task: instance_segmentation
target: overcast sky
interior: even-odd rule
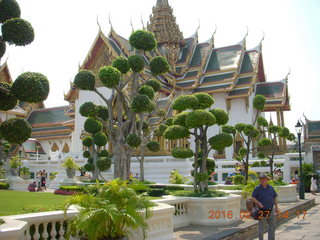
[[[199,39],[204,42],[211,37],[216,25],[215,46],[225,46],[239,42],[246,33],[246,25],[249,29],[249,34],[247,38],[247,48],[249,49],[258,45],[264,33],[263,52],[265,70],[268,81],[275,81],[283,79],[291,67],[291,74],[289,78],[289,90],[291,97],[292,111],[285,114],[286,125],[292,129],[303,113],[310,119],[320,119],[319,103],[320,77],[320,14],[320,1],[315,0],[190,0],[169,0],[184,37],[188,37],[195,32],[200,21]],[[117,33],[127,38],[131,34],[130,17],[136,30],[142,28],[141,16],[146,23],[157,0],[18,0],[22,11],[21,17],[31,22],[35,30],[35,40],[32,44],[25,47],[8,47],[6,56],[2,58],[2,62],[9,56],[8,62],[13,80],[21,73],[27,71],[41,72],[47,76],[50,82],[50,94],[45,103],[46,107],[50,107],[68,104],[63,99],[63,93],[68,91],[70,84],[78,70],[78,65],[83,62],[98,32],[97,15],[104,34],[108,34],[110,27],[108,18],[110,13],[112,24]]]

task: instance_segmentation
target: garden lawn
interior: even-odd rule
[[[52,193],[38,192],[22,192],[10,190],[0,190],[0,216],[12,215],[39,212],[49,211],[62,210],[64,202],[68,197],[64,195],[56,195]]]

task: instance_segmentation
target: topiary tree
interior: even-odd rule
[[[210,175],[214,170],[214,162],[207,158],[211,150],[223,150],[224,148],[232,145],[233,139],[231,135],[222,133],[214,136],[208,139],[208,131],[209,127],[216,125],[220,126],[227,123],[229,119],[227,113],[222,110],[217,109],[213,110],[206,110],[213,105],[214,101],[213,97],[206,93],[198,93],[191,95],[183,95],[176,98],[172,104],[172,108],[180,112],[172,119],[167,119],[166,124],[171,126],[160,126],[156,134],[163,134],[164,138],[174,140],[189,137],[190,135],[194,136],[195,147],[194,151],[184,146],[179,146],[172,150],[172,156],[176,158],[187,158],[194,157],[194,169],[192,174],[194,178],[194,192],[200,191],[202,192],[208,190],[208,180]]]
[[[104,86],[112,90],[111,96],[105,96],[95,87],[96,77],[91,71],[85,70],[80,71],[75,77],[74,84],[78,89],[92,91],[99,95],[108,108],[100,108],[97,115],[95,109],[91,104],[87,103],[87,109],[82,109],[82,112],[89,112],[90,115],[101,122],[103,127],[103,132],[108,136],[112,149],[114,164],[114,177],[117,178],[129,179],[130,171],[131,157],[135,152],[140,162],[140,177],[143,181],[143,172],[144,152],[146,148],[151,151],[155,151],[159,149],[159,144],[151,140],[153,126],[146,127],[147,120],[151,118],[152,113],[154,112],[157,95],[161,88],[160,83],[151,77],[166,73],[170,68],[165,58],[158,57],[150,61],[150,63],[145,63],[143,56],[143,52],[153,50],[157,44],[154,35],[149,31],[139,30],[132,33],[129,39],[130,44],[135,50],[135,54],[127,58],[123,57],[118,57],[112,62],[112,66],[105,66],[100,69],[99,74],[99,78]],[[148,73],[141,74],[145,68],[149,69],[151,73],[147,78]],[[162,118],[166,115],[162,111]]]
[[[45,76],[39,73],[29,72],[21,74],[12,84],[0,82],[0,111],[7,111],[13,109],[17,104],[19,100],[29,103],[35,103],[44,101],[47,97],[49,92],[49,81]],[[24,46],[30,44],[34,39],[34,30],[29,22],[20,18],[21,11],[18,3],[14,0],[0,0],[0,25],[1,29],[0,44],[0,61],[6,51],[6,44],[13,44],[17,46]],[[21,144],[29,138],[31,133],[31,128],[28,122],[22,119],[17,118],[13,118],[3,122],[0,126],[0,161],[3,161],[10,151],[12,145]]]
[[[291,134],[289,129],[285,127],[274,126],[272,123],[273,122],[269,123],[262,117],[258,117],[257,122],[258,125],[261,129],[262,135],[268,137],[265,137],[261,138],[258,142],[258,155],[259,159],[268,159],[270,167],[270,175],[273,180],[274,168],[274,157],[278,150],[278,146],[277,139],[280,137],[285,139],[286,142],[286,140],[290,141],[294,141],[295,140],[295,136],[292,132]]]

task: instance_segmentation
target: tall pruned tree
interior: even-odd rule
[[[254,149],[252,145],[253,140],[258,139],[260,132],[257,128],[257,121],[259,117],[264,109],[266,98],[262,95],[256,95],[253,100],[253,107],[256,111],[255,115],[253,119],[252,124],[239,123],[233,126],[226,125],[222,127],[222,132],[226,133],[231,134],[235,137],[237,133],[240,135],[244,143],[244,147],[241,147],[237,152],[235,144],[234,147],[234,155],[236,160],[240,162],[244,165],[245,173],[245,178],[244,183],[246,184],[248,181],[249,165],[249,161],[250,155]]]
[[[280,137],[285,139],[286,142],[286,140],[290,141],[294,141],[295,140],[295,136],[292,132],[291,134],[289,129],[285,127],[275,126],[271,123],[268,123],[268,121],[262,117],[258,117],[257,122],[261,129],[262,134],[264,137],[259,140],[258,143],[258,155],[259,159],[266,159],[269,161],[270,171],[270,175],[273,180],[274,168],[273,170],[274,162],[274,158],[279,148],[277,140]]]
[[[104,86],[111,89],[111,96],[105,96],[95,87],[96,77],[91,71],[85,70],[80,71],[75,77],[74,84],[78,89],[92,91],[99,95],[107,106],[108,112],[108,120],[99,119],[105,130],[112,148],[112,154],[114,162],[114,177],[117,178],[129,179],[131,162],[133,151],[141,146],[143,131],[143,125],[145,117],[148,113],[153,112],[155,107],[155,93],[160,90],[156,81],[151,77],[166,73],[169,69],[169,65],[166,59],[162,57],[156,57],[151,60],[149,65],[145,63],[143,57],[144,52],[153,50],[157,44],[154,35],[149,31],[139,30],[132,33],[129,39],[130,44],[135,50],[135,54],[127,58],[123,57],[119,57],[114,60],[111,66],[104,66],[99,71],[99,78]],[[142,78],[141,72],[147,67],[151,73],[147,79]]]
[[[224,110],[220,109],[207,110],[213,105],[214,101],[213,97],[206,93],[198,93],[191,95],[182,95],[175,99],[171,108],[179,112],[174,118],[166,120],[166,125],[159,126],[158,133],[163,134],[164,138],[172,140],[187,138],[191,135],[194,135],[195,149],[193,150],[185,146],[177,146],[172,151],[172,156],[176,158],[189,158],[194,157],[194,168],[193,172],[194,182],[194,192],[198,191],[203,192],[208,190],[208,182],[209,176],[207,167],[209,154],[212,149],[217,150],[221,150],[233,144],[233,139],[230,134],[220,133],[208,139],[208,128],[216,124],[219,126],[226,124],[229,120],[228,115]],[[212,164],[209,159],[210,169],[212,169]]]
[[[11,84],[4,82],[0,82],[0,110],[5,111],[11,110],[17,105],[19,100],[29,103],[36,103],[44,101],[47,97],[49,93],[49,82],[46,76],[45,76],[40,73],[31,72],[27,72],[22,74]],[[24,46],[30,44],[34,39],[34,30],[29,22],[20,18],[21,11],[18,3],[14,0],[0,0],[0,23],[1,27],[0,46],[0,61],[6,51],[6,44],[13,44],[17,46]],[[27,140],[31,134],[31,127],[26,120],[18,118],[12,118],[3,122],[0,126],[0,161],[4,159],[3,157],[7,155],[9,150],[13,144],[21,144]]]

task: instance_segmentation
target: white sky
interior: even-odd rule
[[[199,19],[201,26],[199,32],[200,41],[205,41],[210,38],[217,24],[218,28],[215,37],[215,46],[224,46],[238,42],[243,38],[246,32],[246,25],[249,29],[249,34],[247,38],[247,48],[249,49],[258,45],[264,32],[263,53],[265,70],[268,81],[275,81],[283,79],[291,67],[291,74],[289,78],[289,91],[291,95],[291,101],[292,111],[285,114],[286,125],[293,130],[298,118],[302,117],[303,112],[310,119],[320,119],[319,103],[320,77],[320,44],[320,18],[318,13],[320,9],[320,1],[314,0],[191,0],[169,0],[181,30],[186,38],[192,35],[197,29]],[[110,12],[113,26],[117,33],[128,38],[131,32],[130,17],[136,30],[142,28],[141,15],[146,23],[157,0],[18,0],[22,11],[21,17],[31,22],[35,30],[35,40],[32,44],[25,47],[9,47],[2,61],[9,55],[8,63],[13,80],[21,73],[27,71],[41,72],[47,76],[50,82],[50,94],[45,103],[46,107],[68,104],[63,99],[63,93],[68,91],[70,84],[77,72],[79,63],[83,62],[98,32],[97,15],[104,34],[108,34],[110,27],[108,17]]]

